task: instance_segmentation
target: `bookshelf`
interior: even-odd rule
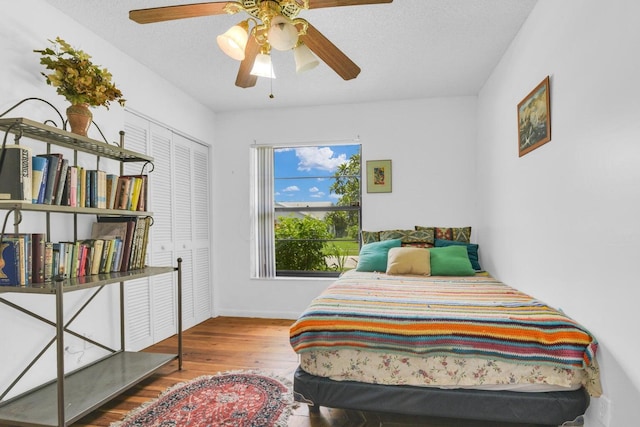
[[[0,286],[0,303],[55,328],[55,336],[26,366],[6,389],[0,391],[0,425],[35,426],[67,426],[173,361],[178,360],[178,368],[182,370],[182,260],[178,257],[176,266],[146,266],[140,269],[74,277],[57,277],[58,280],[21,286]],[[125,333],[124,322],[125,288],[128,281],[159,275],[172,273],[177,275],[176,300],[178,345],[175,353],[165,354],[125,351]],[[124,149],[124,132],[120,133],[120,145],[110,144],[74,134],[61,129],[24,118],[0,118],[0,128],[6,135],[14,133],[16,144],[23,137],[45,143],[48,152],[51,145],[68,148],[75,152],[83,152],[96,156],[98,163],[100,158],[108,158],[119,162],[122,176],[122,164],[126,162],[153,163],[152,157]],[[73,319],[90,306],[93,299],[104,287],[119,285],[120,348],[112,348],[73,331]],[[50,213],[68,214],[74,217],[73,230],[77,237],[77,215],[123,216],[132,217],[152,216],[152,212],[142,211],[25,203],[12,201],[0,201],[0,211],[6,211],[5,222],[13,212],[14,218],[14,232],[18,234],[22,211],[43,213],[46,221],[47,237],[50,236]],[[10,398],[4,398],[49,348],[56,348],[56,376],[54,380]],[[65,349],[64,340],[66,333],[106,350],[107,355],[72,372],[65,372]],[[49,295],[55,305],[55,319],[48,319],[11,301],[5,295],[18,293]],[[64,294],[83,290],[90,293],[86,303],[72,314],[70,320],[65,320]]]

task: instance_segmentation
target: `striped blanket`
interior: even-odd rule
[[[297,353],[345,348],[413,355],[471,357],[506,361],[530,365],[548,365],[556,368],[573,370],[590,369],[597,372],[595,357],[598,342],[585,328],[559,311],[530,296],[489,277],[436,277],[392,276],[376,273],[362,273],[353,271],[345,274],[315,299],[290,329],[290,343]]]

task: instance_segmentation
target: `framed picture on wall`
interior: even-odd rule
[[[367,177],[367,193],[388,193],[392,191],[392,179],[391,160],[375,160],[375,161],[366,161]]]
[[[519,103],[517,108],[518,114],[518,142],[519,156],[521,157],[551,140],[549,77],[548,76]]]

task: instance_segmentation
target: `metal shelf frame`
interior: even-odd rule
[[[177,359],[178,369],[182,370],[183,357],[182,352],[182,258],[177,258],[177,267],[150,267],[125,273],[116,273],[85,277],[89,279],[85,284],[77,284],[73,278],[45,284],[39,288],[17,287],[0,287],[0,293],[35,293],[55,296],[56,316],[55,321],[44,318],[0,296],[0,302],[56,329],[55,335],[26,366],[0,395],[0,399],[5,396],[52,346],[56,344],[56,380],[43,385],[0,403],[0,425],[43,427],[67,426],[155,372],[155,371]],[[124,312],[124,289],[126,280],[168,273],[177,271],[177,331],[178,343],[176,354],[166,354],[125,351]],[[85,310],[104,287],[120,283],[119,291],[120,301],[120,349],[114,349],[71,330],[72,322]],[[75,371],[64,374],[64,333],[71,335],[107,351],[108,355]],[[95,289],[83,305],[74,312],[68,321],[64,322],[64,293],[83,290]]]
[[[55,328],[55,334],[32,359],[5,390],[0,390],[0,425],[36,427],[63,427],[67,426],[149,376],[162,367],[177,359],[178,369],[182,370],[183,357],[182,332],[182,258],[177,258],[177,267],[147,267],[137,270],[68,278],[24,286],[0,286],[0,303]],[[177,271],[176,299],[177,313],[177,350],[175,354],[165,354],[125,351],[125,287],[127,281]],[[5,141],[8,133],[15,134],[15,144],[24,136],[47,144],[47,151],[54,145],[73,149],[75,159],[78,151],[94,155],[99,165],[100,157],[120,161],[120,174],[125,162],[144,162],[143,171],[147,164],[153,164],[153,157],[124,149],[124,132],[120,132],[120,144],[110,144],[74,134],[63,129],[22,118],[1,118],[8,112],[25,101],[37,98],[27,98],[0,116],[0,131],[5,131]],[[75,320],[104,288],[119,282],[120,349],[114,349],[74,331],[71,326]],[[43,212],[46,216],[47,239],[50,235],[50,213],[72,214],[74,234],[77,241],[77,215],[152,216],[151,212],[61,206],[9,201],[0,201],[0,210],[6,211],[5,224],[10,214],[14,213],[14,232],[18,233],[23,211]],[[106,356],[72,372],[65,373],[64,358],[64,339],[66,333],[107,351]],[[56,375],[55,379],[11,398],[4,399],[35,364],[55,344],[56,351]],[[9,300],[4,295],[17,293],[49,295],[55,301],[55,320],[48,319]],[[92,289],[85,302],[68,320],[64,320],[64,297],[66,293]]]

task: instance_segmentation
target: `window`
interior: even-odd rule
[[[355,267],[355,261],[358,254],[361,218],[361,157],[359,144],[341,145],[266,147],[261,146],[254,149],[253,211],[254,215],[254,275],[258,277],[291,276],[336,276],[347,269]]]

